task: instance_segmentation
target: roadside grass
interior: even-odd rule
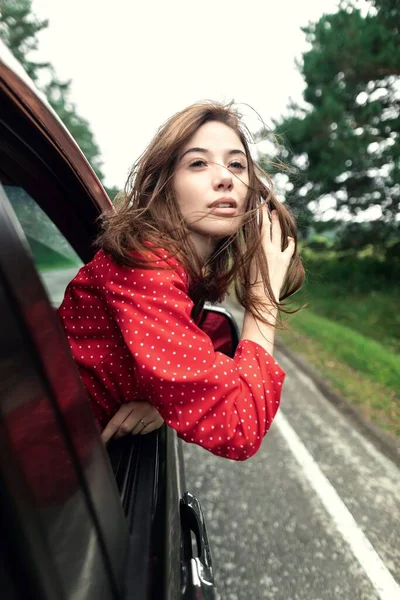
[[[309,304],[312,312],[333,320],[337,323],[347,326],[369,338],[376,340],[395,353],[400,353],[400,323],[399,294],[394,290],[374,290],[359,292],[346,290],[343,286],[327,282],[316,282],[309,279],[304,288],[298,295],[299,301]]]
[[[77,268],[81,266],[80,263],[67,260],[61,260],[57,262],[45,261],[47,262],[36,263],[36,267],[39,272],[56,271],[60,271],[66,269],[71,269],[75,267]]]
[[[308,309],[304,309],[298,313],[286,319],[288,330],[279,332],[278,339],[303,357],[316,368],[323,377],[330,382],[332,388],[358,407],[365,417],[375,422],[393,436],[400,436],[400,358],[381,344],[348,327],[314,313]]]
[[[27,240],[31,249],[36,266],[39,271],[59,270],[74,267],[80,265],[79,257],[77,255],[76,259],[64,255],[50,247],[28,236],[27,235]]]

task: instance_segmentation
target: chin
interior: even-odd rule
[[[197,231],[195,233],[200,236],[207,238],[216,240],[216,241],[226,237],[228,237],[236,233],[239,228],[230,226],[231,227],[220,227],[208,228],[207,230]]]
[[[204,224],[204,227],[193,227],[192,230],[199,235],[216,239],[227,237],[237,232],[243,224],[243,221],[223,219],[215,219],[215,221],[211,223]]]

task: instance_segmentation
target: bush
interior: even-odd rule
[[[346,292],[354,293],[380,291],[394,292],[399,290],[400,284],[400,263],[394,260],[384,260],[373,255],[360,257],[331,251],[317,253],[307,246],[302,253],[307,274],[309,281],[315,283],[341,285]]]

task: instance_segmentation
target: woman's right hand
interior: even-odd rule
[[[262,310],[258,312],[258,317],[249,311],[245,311],[241,339],[255,342],[264,348],[269,354],[273,355],[276,322],[281,291],[285,281],[290,262],[295,250],[295,243],[293,238],[289,237],[287,247],[282,252],[282,233],[278,215],[276,211],[272,211],[270,220],[267,205],[261,207],[263,219],[261,234],[261,242],[267,260],[270,286],[274,298],[265,298],[266,290],[260,273],[251,272],[251,280],[255,281],[253,289],[255,293],[264,306]]]
[[[107,443],[112,437],[119,438],[129,434],[138,434],[142,435],[147,434],[161,427],[164,422],[159,412],[153,405],[146,401],[133,401],[128,403],[124,403],[117,412],[111,419],[102,432],[101,437],[104,443]]]
[[[261,233],[262,244],[267,259],[270,283],[276,301],[279,302],[280,295],[287,273],[289,265],[295,250],[295,242],[292,237],[288,237],[288,243],[286,248],[282,252],[282,233],[277,210],[273,210],[270,217],[267,205],[264,205],[261,210],[263,211],[263,221]]]

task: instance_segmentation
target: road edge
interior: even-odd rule
[[[358,409],[342,396],[333,390],[328,382],[318,373],[316,369],[301,356],[297,353],[287,347],[281,340],[276,340],[275,348],[287,357],[307,375],[308,375],[321,393],[343,414],[350,418],[359,431],[367,437],[382,453],[400,468],[400,441],[391,437],[376,425],[365,418]]]

